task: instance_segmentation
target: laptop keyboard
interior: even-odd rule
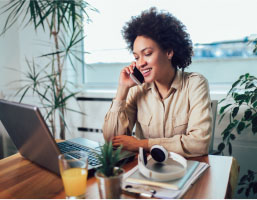
[[[92,149],[85,146],[84,146],[74,143],[68,141],[64,141],[66,142],[57,143],[58,146],[61,152],[61,153],[65,153],[73,151],[82,151],[87,153],[88,155],[88,161],[89,165],[93,166],[94,167],[98,165],[100,165],[100,163],[97,158],[97,156],[100,152],[99,153],[96,151]],[[72,153],[72,156],[76,158],[79,158],[79,154],[76,154]]]

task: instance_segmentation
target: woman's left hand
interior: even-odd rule
[[[132,136],[122,135],[118,135],[120,136],[115,136],[112,140],[113,146],[115,147],[119,147],[121,144],[123,147],[123,149],[131,151],[138,151],[139,147],[144,147],[149,144],[147,140],[139,140],[136,138]]]

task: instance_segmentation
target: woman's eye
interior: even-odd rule
[[[149,56],[153,53],[146,53],[145,56]]]
[[[140,58],[136,57],[135,56],[135,60],[138,60]]]

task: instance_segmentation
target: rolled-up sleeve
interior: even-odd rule
[[[136,102],[133,91],[130,89],[127,100],[119,101],[114,99],[112,102],[111,106],[105,117],[103,127],[103,133],[105,140],[109,141],[110,140],[115,136],[120,135],[127,134],[125,135],[130,135],[132,134],[132,130],[135,124],[136,116]]]

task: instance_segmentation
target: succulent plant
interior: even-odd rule
[[[109,177],[119,175],[122,171],[120,167],[118,167],[118,164],[120,160],[121,156],[121,152],[122,146],[121,146],[116,149],[113,148],[112,142],[105,142],[105,143],[101,148],[101,153],[98,157],[99,162],[100,160],[101,166],[97,171],[99,173],[103,176],[105,177]]]

